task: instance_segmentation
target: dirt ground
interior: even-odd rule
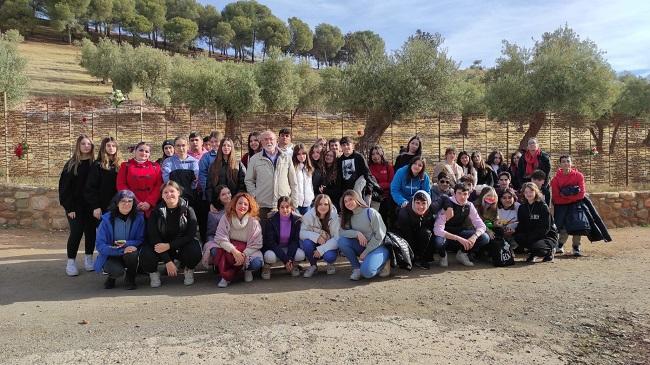
[[[466,269],[451,259],[449,269],[394,271],[392,278],[351,282],[348,278],[350,267],[340,260],[336,276],[321,274],[309,279],[293,278],[277,270],[269,282],[256,278],[253,283],[236,283],[225,289],[217,289],[214,273],[197,273],[195,286],[183,287],[182,278],[163,278],[163,287],[151,289],[146,276],[138,277],[138,290],[128,292],[121,287],[105,291],[100,275],[84,272],[74,279],[64,276],[65,233],[8,229],[0,230],[0,363],[19,364],[91,363],[96,364],[205,363],[338,363],[351,364],[398,363],[421,364],[650,364],[650,227],[613,230],[614,243],[583,244],[586,257],[578,259],[567,256],[557,258],[554,263],[528,265],[520,261],[512,268],[494,268],[485,264]]]

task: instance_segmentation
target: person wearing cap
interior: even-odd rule
[[[292,136],[290,128],[282,128],[279,132],[278,143],[278,147],[282,153],[284,153],[291,157],[293,156],[293,150],[294,146],[292,143]]]
[[[144,241],[145,232],[144,213],[137,210],[137,200],[134,193],[129,190],[120,190],[115,195],[107,212],[103,214],[97,231],[96,242],[97,258],[94,264],[95,272],[100,273],[104,272],[108,274],[104,286],[107,290],[114,288],[117,279],[123,276],[127,289],[132,290],[136,288],[135,280],[138,268],[138,248]]]
[[[434,261],[435,244],[433,233],[433,229],[436,217],[436,213],[441,209],[440,200],[433,204],[430,196],[425,190],[419,190],[413,196],[412,200],[405,206],[399,209],[397,223],[399,235],[405,239],[409,244],[414,252],[415,256],[414,264],[419,267],[425,269],[430,269],[430,263]]]
[[[174,141],[171,139],[167,139],[169,140],[165,140],[162,144],[162,153],[163,151],[162,157],[156,160],[156,163],[161,166],[166,159],[174,155],[175,151],[174,150]]]

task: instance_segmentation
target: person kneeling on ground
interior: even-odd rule
[[[137,202],[134,193],[128,190],[123,190],[116,193],[107,212],[102,215],[96,238],[96,249],[98,253],[94,266],[97,273],[106,272],[108,276],[104,284],[105,289],[111,289],[115,287],[116,279],[123,275],[127,290],[132,290],[136,288],[135,280],[138,267],[138,247],[144,242],[144,214],[136,209]]]
[[[243,269],[244,271],[244,280],[250,283],[253,279],[253,272],[259,270],[263,264],[263,257],[260,250],[263,244],[262,231],[258,216],[259,208],[256,201],[250,194],[239,192],[232,200],[228,207],[225,215],[220,221],[214,239],[219,249],[216,256],[219,260],[217,265],[221,278],[217,286],[224,288],[228,286]]]
[[[269,220],[265,226],[263,234],[263,246],[264,260],[265,264],[262,271],[262,278],[266,280],[270,279],[271,275],[271,266],[277,263],[278,259],[282,261],[287,272],[296,277],[300,275],[300,269],[296,262],[305,261],[305,254],[303,250],[299,248],[299,235],[301,224],[301,217],[293,212],[295,209],[290,198],[286,196],[278,198],[277,207],[277,211]]]
[[[447,248],[458,248],[456,259],[465,266],[475,266],[468,256],[468,252],[479,253],[481,248],[489,243],[489,236],[485,233],[486,227],[473,204],[468,201],[469,193],[468,187],[464,183],[455,184],[454,191],[454,196],[449,199],[450,206],[453,211],[453,215],[450,219],[447,214],[438,214],[435,222],[434,229],[436,249],[441,257],[440,266],[447,267],[448,265]]]
[[[515,232],[514,237],[519,245],[528,250],[529,256],[526,261],[530,263],[536,262],[537,258],[542,257],[544,262],[554,261],[554,250],[557,245],[558,234],[548,208],[540,191],[537,185],[531,182],[522,184],[524,199],[518,210],[518,225]]]
[[[327,264],[326,272],[330,275],[334,274],[336,270],[334,264],[338,255],[338,244],[340,225],[339,217],[333,204],[329,196],[325,194],[319,194],[314,201],[314,206],[303,217],[300,232],[300,236],[302,248],[311,266],[305,270],[304,277],[308,278],[317,272],[317,260],[322,258]]]
[[[399,234],[408,242],[415,254],[415,259],[414,264],[419,267],[425,269],[429,269],[431,264],[434,260],[435,243],[433,241],[433,228],[436,217],[436,213],[441,209],[440,201],[432,204],[431,198],[427,192],[419,189],[414,195],[410,203],[404,207],[399,209],[397,222]]]
[[[195,212],[189,205],[187,201],[181,198],[182,190],[178,183],[171,180],[161,186],[163,200],[154,210],[148,223],[148,245],[141,250],[140,259],[144,271],[150,274],[150,287],[160,287],[161,283],[158,262],[162,261],[165,265],[168,276],[173,277],[177,275],[177,269],[174,259],[178,259],[184,270],[184,285],[190,285],[194,284],[194,269],[201,259],[202,254],[198,233],[198,225]]]
[[[361,276],[368,279],[375,276],[386,277],[390,275],[390,255],[388,250],[383,244],[383,240],[386,234],[386,227],[378,211],[367,206],[356,191],[348,190],[343,193],[341,200],[341,227],[339,241],[339,249],[349,261],[352,267],[351,280],[359,280]],[[360,258],[364,263],[358,262]]]

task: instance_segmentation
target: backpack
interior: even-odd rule
[[[513,251],[510,245],[504,238],[500,237],[495,237],[491,243],[491,254],[492,262],[495,267],[503,267],[510,266],[515,264],[514,255]]]

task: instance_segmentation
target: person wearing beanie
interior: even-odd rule
[[[412,200],[405,206],[399,209],[397,223],[399,234],[408,242],[415,254],[414,264],[423,269],[429,269],[432,261],[435,250],[435,246],[433,230],[437,212],[441,209],[441,205],[442,199],[438,200],[433,203],[429,194],[423,190],[419,190],[413,196]]]
[[[160,158],[155,162],[162,166],[163,161],[168,158],[174,155],[175,152],[174,147],[174,141],[171,139],[167,139],[169,140],[165,140],[162,144],[162,150],[163,154],[161,158]]]

